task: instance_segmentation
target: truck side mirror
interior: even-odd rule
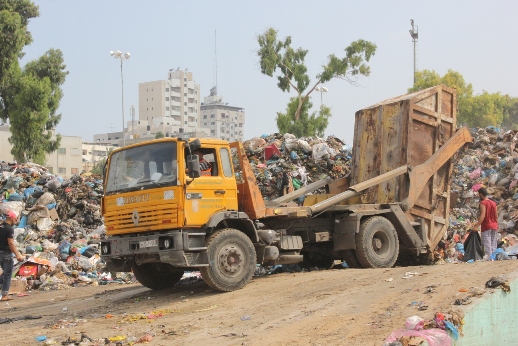
[[[193,152],[201,147],[201,141],[197,138],[189,142],[190,151]]]
[[[187,158],[187,167],[188,171],[187,173],[190,178],[198,178],[201,176],[201,172],[199,163],[199,159],[197,155],[188,155]]]

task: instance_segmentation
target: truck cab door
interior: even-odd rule
[[[237,185],[234,177],[229,149],[226,147],[215,147],[211,148],[200,148],[203,152],[203,158],[213,166],[210,175],[201,175],[186,186],[184,215],[186,227],[198,227],[206,224],[212,215],[218,211],[229,210],[237,210]]]

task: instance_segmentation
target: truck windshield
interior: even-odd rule
[[[110,159],[105,194],[150,188],[158,186],[166,186],[177,185],[177,157],[176,142],[161,142],[132,148],[113,153]]]

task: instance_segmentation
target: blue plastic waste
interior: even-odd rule
[[[42,342],[47,340],[47,337],[43,335],[44,336],[39,336],[35,337],[35,340],[39,342]]]
[[[27,215],[22,215],[22,216],[18,225],[18,228],[23,228],[27,225],[27,221],[28,219]]]
[[[46,206],[48,210],[54,209],[56,207],[56,203],[49,203],[51,204],[47,204]]]
[[[458,340],[459,336],[458,330],[457,329],[454,324],[450,322],[445,320],[444,322],[445,326],[450,333],[451,333],[451,337],[456,341]]]

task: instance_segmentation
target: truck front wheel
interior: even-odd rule
[[[139,265],[135,263],[132,266],[133,272],[137,280],[145,287],[156,290],[168,288],[172,287],[179,282],[183,275],[184,271],[169,264],[165,263],[146,263]]]
[[[249,238],[243,233],[235,229],[227,228],[216,231],[207,238],[207,246],[209,266],[200,269],[204,281],[212,288],[218,291],[228,292],[242,288],[250,281],[254,273],[256,266],[256,252],[253,244]]]
[[[363,268],[385,268],[392,267],[395,263],[397,259],[399,251],[399,243],[397,233],[393,225],[387,218],[380,216],[373,216],[362,222],[360,229],[355,238],[356,246],[356,257]]]

